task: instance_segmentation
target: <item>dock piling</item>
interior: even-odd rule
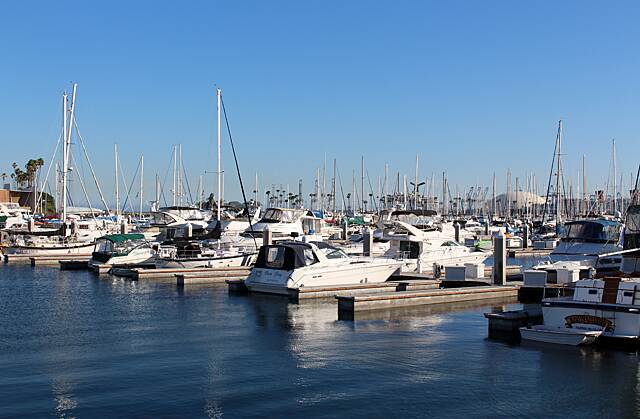
[[[493,279],[493,285],[506,285],[506,266],[507,262],[506,239],[503,233],[501,232],[496,236],[494,238],[494,254]]]

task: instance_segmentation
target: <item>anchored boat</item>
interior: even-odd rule
[[[288,295],[288,290],[293,288],[385,282],[392,274],[400,268],[402,262],[389,259],[363,258],[348,257],[342,250],[325,245],[320,250],[316,244],[291,241],[270,245],[261,246],[256,263],[245,283],[249,291]]]

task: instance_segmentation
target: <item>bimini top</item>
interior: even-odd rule
[[[300,242],[291,242],[278,243],[277,245],[267,245],[261,247],[254,267],[259,268],[283,270],[292,270],[312,264],[318,261],[313,251],[313,248],[308,244]]]
[[[132,233],[130,234],[120,234],[106,235],[102,237],[100,237],[100,239],[104,239],[110,241],[114,243],[121,243],[129,240],[133,241],[134,240],[142,240],[146,237],[142,234],[136,233]]]
[[[619,222],[610,220],[579,220],[566,223],[564,226],[565,233],[562,239],[564,241],[578,241],[602,243],[609,242],[615,242],[619,240],[620,236],[621,225]]]

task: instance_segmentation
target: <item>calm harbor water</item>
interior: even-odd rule
[[[637,417],[640,411],[639,361],[636,353],[570,348],[532,344],[512,345],[487,339],[485,313],[491,306],[462,306],[375,313],[369,320],[338,321],[335,303],[290,304],[278,297],[229,295],[224,287],[194,287],[180,290],[170,283],[135,282],[92,275],[86,272],[62,272],[55,268],[32,268],[28,266],[0,266],[0,417],[388,417]]]

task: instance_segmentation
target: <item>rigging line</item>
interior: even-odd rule
[[[342,202],[344,210],[348,209],[347,208],[344,192],[342,183],[341,178],[340,171],[339,173],[339,168],[336,167],[336,170],[338,178],[340,184],[340,188],[342,197]]]
[[[38,202],[41,202],[45,184],[48,184],[48,178],[50,173],[51,167],[52,169],[54,159],[56,154],[62,137],[62,133],[60,133],[53,153],[47,171],[45,178],[42,182],[41,185],[41,189],[40,193],[38,197]]]
[[[557,152],[559,132],[558,133],[554,147],[554,152],[553,156],[552,161],[548,183],[547,192],[543,209],[542,220],[542,224],[544,225],[548,203],[551,185],[553,174],[553,169],[555,165],[556,154]]]
[[[181,165],[183,173],[184,176],[182,180],[186,182],[187,190],[188,192],[191,205],[195,204],[194,203],[194,202],[190,188],[190,184],[189,183],[188,178],[184,164],[184,162],[181,153]]]
[[[220,93],[220,98],[224,115],[225,120],[225,124],[227,128],[228,133],[233,154],[238,177],[245,206],[246,211],[248,220],[249,220],[250,228],[256,249],[258,248],[253,228],[253,226],[246,198],[245,191],[239,167],[236,153],[234,144],[231,133],[230,127],[228,121],[225,105]]]
[[[89,158],[87,150],[85,144],[78,127],[76,119],[74,114],[73,122],[74,121],[73,125],[75,128],[77,135],[80,140],[85,157],[89,165],[93,179],[99,194],[101,200],[104,206],[107,213],[110,213],[107,203],[94,170],[93,166]]]
[[[78,173],[78,178],[80,182],[81,187],[84,194],[90,209],[93,220],[97,223],[96,216],[95,218],[94,208],[93,208],[90,200],[84,183],[82,174],[78,172],[75,173]],[[74,164],[74,166],[78,166],[74,155],[70,149],[71,160]]]
[[[161,197],[163,200],[165,205],[163,206],[168,206],[167,204],[166,197],[164,193],[164,186],[167,180],[169,171],[170,171],[171,167],[171,162],[173,158],[173,152],[172,150],[170,159],[170,163],[165,174],[165,176],[163,180],[160,185]]]
[[[127,191],[127,195],[126,195],[124,203],[122,206],[123,210],[125,209],[130,196],[130,193],[139,171],[141,163],[141,160],[139,160],[134,175]],[[135,214],[135,210],[130,206],[130,210]],[[123,176],[123,181],[124,179],[124,174]],[[121,163],[119,166],[121,167]],[[126,183],[124,186],[126,187]]]
[[[640,166],[639,164],[636,177],[634,189],[634,195],[631,203],[634,204],[636,204],[638,199],[638,185],[640,177]]]

